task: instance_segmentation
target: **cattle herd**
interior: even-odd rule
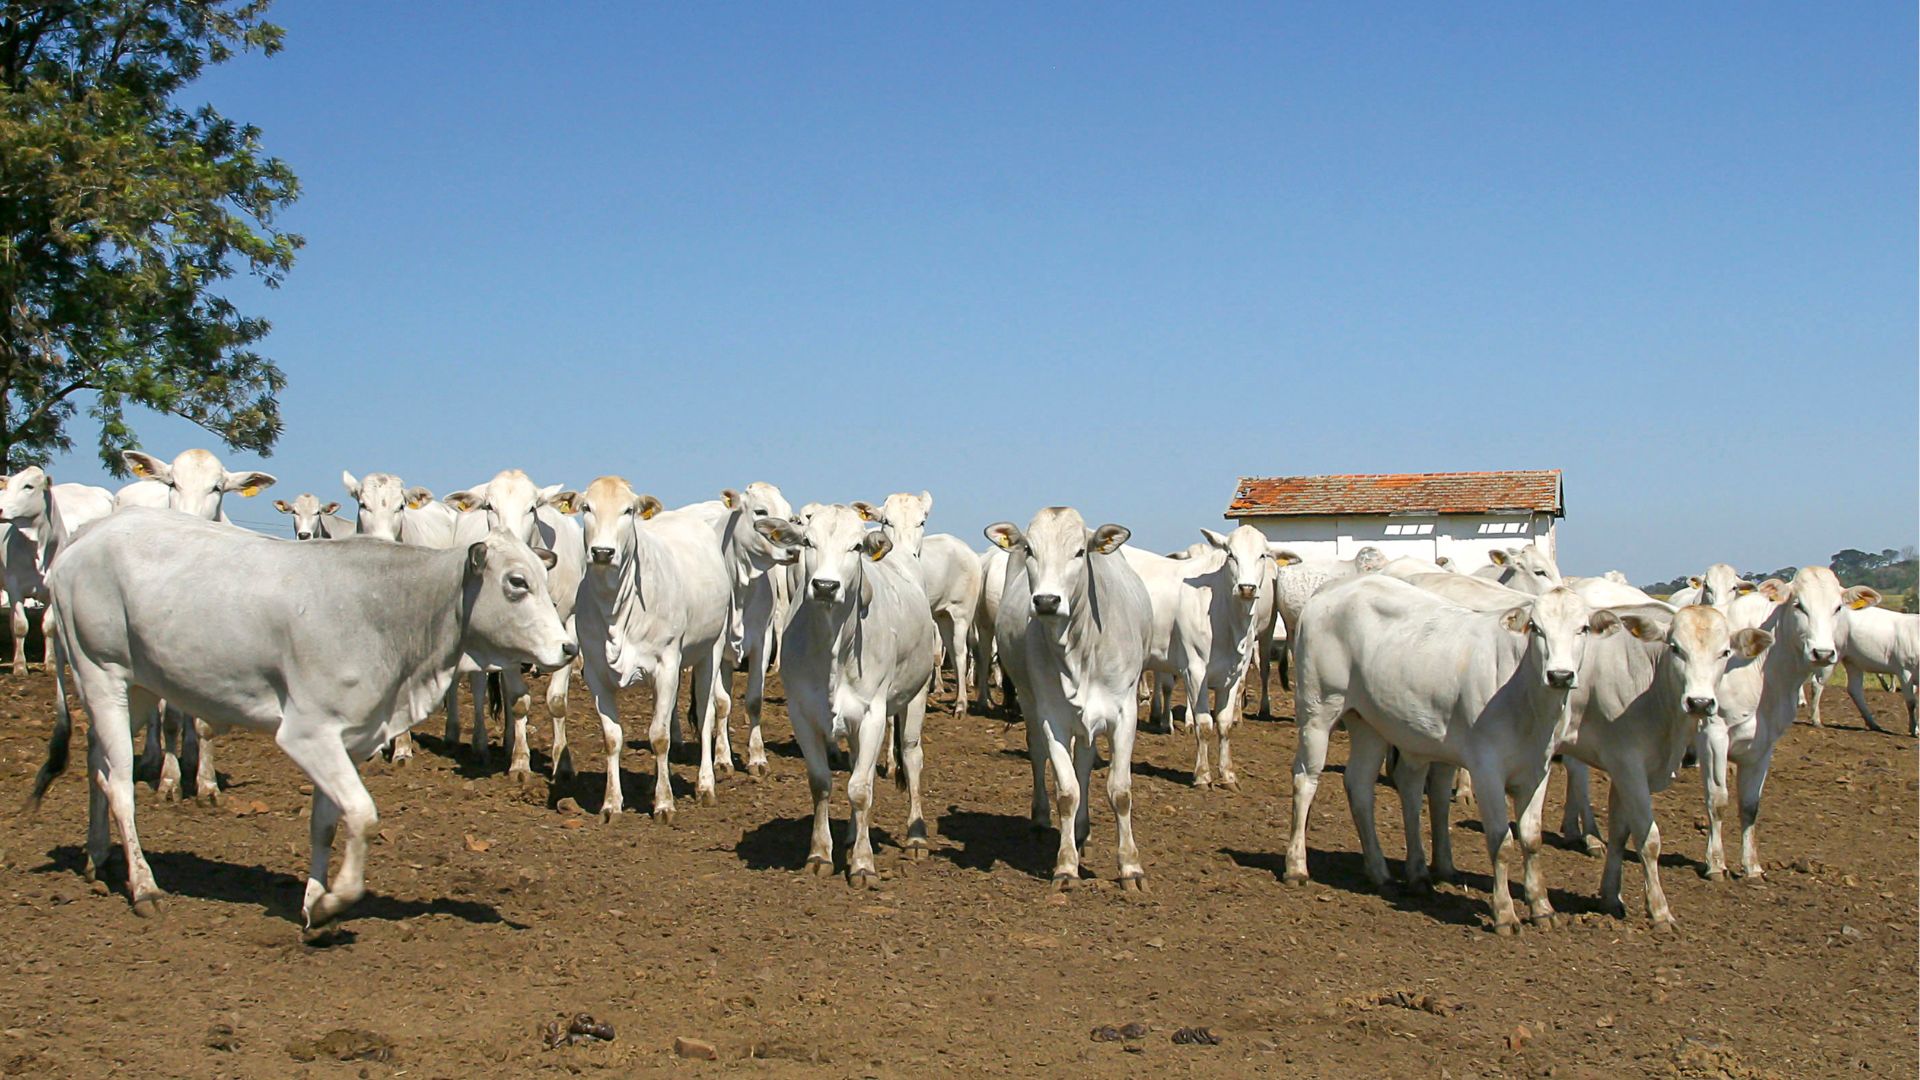
[[[1026,721],[1035,826],[1058,827],[1054,887],[1080,879],[1098,740],[1105,736],[1119,883],[1147,887],[1131,816],[1131,764],[1145,684],[1148,730],[1170,731],[1176,682],[1185,695],[1196,785],[1237,789],[1230,739],[1252,673],[1267,715],[1273,662],[1294,687],[1299,732],[1285,878],[1305,881],[1308,820],[1333,727],[1344,724],[1351,746],[1343,781],[1372,881],[1390,876],[1374,827],[1374,793],[1383,769],[1398,791],[1405,821],[1407,882],[1418,885],[1453,875],[1448,817],[1453,799],[1476,792],[1493,874],[1494,929],[1512,934],[1523,920],[1508,889],[1506,852],[1519,845],[1526,920],[1552,919],[1538,858],[1549,768],[1561,760],[1569,778],[1563,832],[1606,850],[1600,898],[1617,915],[1629,841],[1644,868],[1648,914],[1658,928],[1673,922],[1659,883],[1660,834],[1651,802],[1694,756],[1705,786],[1708,876],[1728,873],[1721,837],[1731,762],[1737,767],[1741,873],[1762,874],[1756,830],[1770,759],[1800,700],[1842,662],[1857,706],[1877,730],[1860,685],[1866,672],[1895,676],[1914,732],[1920,617],[1876,608],[1879,595],[1816,566],[1754,584],[1720,563],[1664,602],[1610,575],[1566,578],[1538,546],[1501,551],[1476,570],[1361,550],[1352,560],[1300,560],[1246,525],[1165,556],[1128,546],[1129,531],[1058,506],[986,528],[987,551],[927,530],[932,495],[794,508],[765,482],[672,510],[611,475],[578,490],[537,486],[519,469],[440,499],[387,473],[342,477],[355,515],[307,494],[274,505],[293,520],[297,544],[227,524],[221,497],[272,486],[270,474],[230,471],[203,449],[166,461],[129,451],[137,481],[118,491],[54,482],[36,466],[6,478],[0,504],[16,673],[24,670],[29,611],[39,607],[59,708],[34,800],[67,765],[67,678],[89,714],[87,873],[104,875],[117,828],[133,910],[149,914],[164,898],[142,853],[134,820],[135,738],[142,728],[163,796],[180,795],[179,757],[197,742],[196,796],[217,800],[212,737],[231,726],[265,730],[314,783],[304,920],[317,928],[360,899],[375,808],[357,768],[376,753],[407,760],[413,726],[443,707],[449,746],[463,735],[458,675],[470,686],[472,749],[485,759],[490,698],[505,708],[510,776],[529,778],[527,668],[547,671],[555,776],[572,772],[564,722],[572,670],[579,666],[605,736],[607,818],[622,813],[620,687],[652,684],[653,816],[674,817],[668,749],[684,732],[675,702],[684,676],[699,758],[695,798],[714,801],[716,770],[731,772],[731,675],[745,673],[746,770],[768,770],[761,715],[767,675],[779,669],[813,801],[808,873],[837,873],[828,813],[833,767],[844,744],[850,816],[842,870],[856,887],[876,879],[871,833],[875,777],[890,773],[907,793],[904,858],[925,857],[922,727],[929,698],[951,667],[956,715],[994,700]],[[1593,767],[1610,777],[1606,835],[1601,839],[1587,793]],[[341,863],[329,877],[331,844],[344,823]],[[1419,827],[1423,803],[1430,817],[1431,858]]]

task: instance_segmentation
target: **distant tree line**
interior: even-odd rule
[[[1915,610],[1916,593],[1920,591],[1920,565],[1913,545],[1902,548],[1888,548],[1873,552],[1850,548],[1834,553],[1827,562],[1843,585],[1867,585],[1887,595],[1904,594],[1903,610]],[[1665,596],[1688,586],[1690,575],[1683,574],[1671,580],[1643,586],[1644,590],[1654,595]],[[1741,578],[1757,582],[1772,577],[1789,580],[1798,568],[1789,566],[1763,572],[1741,572]]]

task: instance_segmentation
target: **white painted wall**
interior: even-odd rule
[[[1462,514],[1424,515],[1314,515],[1247,517],[1240,520],[1259,529],[1276,548],[1286,548],[1304,559],[1351,558],[1362,547],[1373,546],[1390,557],[1413,556],[1432,560],[1444,555],[1454,560],[1461,570],[1469,572],[1490,562],[1488,551],[1537,543],[1557,559],[1556,520],[1548,513],[1524,515]]]

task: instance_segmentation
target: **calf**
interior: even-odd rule
[[[1275,572],[1275,605],[1277,619],[1283,627],[1279,657],[1283,688],[1287,686],[1288,659],[1301,615],[1308,601],[1321,589],[1364,573],[1382,572],[1390,562],[1376,547],[1362,547],[1351,560],[1331,559],[1303,560],[1284,551],[1285,558]],[[1263,669],[1260,716],[1271,716],[1266,676]],[[1412,560],[1392,560],[1397,564]]]
[[[356,533],[356,523],[337,515],[340,503],[332,502],[322,505],[316,496],[310,493],[301,493],[290,503],[283,499],[274,501],[273,505],[277,511],[291,516],[293,520],[294,538],[301,541],[342,538]]]
[[[933,501],[931,494],[924,491],[918,495],[899,493],[889,495],[878,509],[865,502],[855,502],[852,507],[863,519],[879,523],[896,550],[906,555],[917,568],[940,637],[932,691],[942,691],[941,660],[950,658],[954,666],[956,689],[954,716],[967,715],[970,674],[966,636],[975,619],[982,587],[982,570],[978,554],[959,538],[946,534],[926,535],[925,530]]]
[[[658,499],[635,494],[627,480],[607,475],[594,481],[584,493],[562,492],[555,500],[562,509],[582,513],[589,561],[575,611],[587,683],[599,714],[608,760],[602,819],[610,821],[624,808],[619,763],[625,739],[615,691],[646,677],[654,686],[654,711],[647,735],[657,765],[651,814],[670,823],[675,813],[669,756],[671,730],[682,667],[693,667],[690,699],[700,708],[701,759],[696,793],[701,803],[715,802],[713,731],[731,595],[728,573],[710,520],[695,511],[662,512]]]
[[[1038,512],[1024,531],[1007,521],[986,528],[987,539],[1011,554],[996,627],[997,648],[1025,715],[1033,782],[1032,821],[1042,830],[1049,825],[1046,787],[1049,764],[1058,790],[1056,807],[1060,839],[1053,876],[1054,889],[1067,889],[1079,879],[1080,849],[1089,834],[1088,794],[1098,736],[1109,735],[1111,755],[1106,795],[1116,817],[1119,877],[1125,890],[1143,890],[1145,878],[1131,823],[1131,760],[1139,710],[1136,689],[1147,660],[1154,615],[1146,587],[1119,550],[1131,533],[1112,523],[1090,530],[1072,507],[1048,507]]]
[[[765,776],[769,771],[762,726],[765,680],[771,669],[778,636],[785,624],[787,603],[785,567],[795,563],[798,554],[767,539],[756,527],[760,520],[790,518],[791,507],[778,488],[766,482],[753,482],[742,491],[724,490],[721,501],[726,514],[717,523],[731,584],[731,604],[728,657],[733,667],[743,667],[747,673],[745,703],[749,726],[746,768],[752,776]],[[715,755],[721,769],[731,772],[731,750],[727,719],[718,721]]]
[[[10,477],[0,478],[0,520],[7,528],[4,585],[11,611],[14,652],[11,671],[22,675],[26,670],[25,652],[28,633],[27,602],[46,605],[45,575],[54,558],[83,526],[107,516],[117,507],[114,495],[103,488],[79,484],[58,484],[39,466],[29,466]],[[42,608],[43,645],[49,656],[53,650],[52,609]]]
[[[1869,728],[1881,732],[1864,694],[1864,675],[1869,672],[1894,676],[1909,715],[1909,735],[1920,735],[1920,717],[1916,716],[1916,677],[1920,675],[1920,615],[1894,612],[1877,606],[1843,610],[1837,625],[1835,636],[1839,659],[1847,674],[1849,694]],[[1815,697],[1815,719],[1818,723],[1818,701]]]
[[[310,867],[301,911],[308,928],[325,923],[363,896],[365,848],[378,816],[355,766],[380,744],[430,712],[464,656],[496,666],[566,664],[576,651],[547,596],[544,561],[513,537],[497,532],[466,549],[439,552],[360,540],[323,544],[287,544],[228,526],[138,507],[112,516],[76,539],[49,573],[48,586],[58,618],[58,642],[91,720],[88,743],[89,808],[87,874],[98,880],[109,856],[109,821],[121,834],[131,902],[137,915],[152,914],[164,897],[142,852],[135,824],[130,719],[162,696],[206,721],[267,731],[313,782]],[[66,762],[72,722],[62,700],[48,754],[30,796],[36,803]],[[348,835],[338,875],[327,883],[330,846],[343,819]]]
[[[895,546],[884,531],[867,531],[857,511],[838,505],[818,508],[803,527],[790,520],[766,517],[755,526],[771,543],[800,548],[805,589],[795,597],[793,614],[782,638],[783,676],[794,733],[806,762],[814,818],[806,869],[820,876],[834,872],[828,809],[832,783],[827,753],[838,735],[845,733],[850,759],[847,875],[851,886],[870,888],[878,882],[870,835],[874,780],[880,754],[897,756],[896,778],[908,795],[905,857],[916,860],[927,856],[927,835],[921,800],[922,730],[935,659],[936,628],[918,570],[907,560],[888,556]],[[891,723],[898,726],[894,745],[887,746],[884,733]]]
[[[1402,755],[1394,774],[1406,823],[1408,880],[1424,884],[1429,874],[1419,835],[1419,794],[1425,788],[1431,805],[1437,859],[1443,876],[1452,874],[1445,829],[1446,802],[1427,781],[1427,763],[1467,769],[1476,789],[1494,878],[1492,898],[1495,932],[1509,935],[1518,929],[1503,853],[1511,840],[1506,795],[1521,808],[1518,833],[1524,859],[1523,883],[1534,925],[1551,926],[1552,911],[1538,869],[1543,782],[1590,634],[1611,632],[1619,621],[1608,612],[1593,612],[1572,592],[1557,588],[1503,612],[1473,612],[1390,576],[1368,575],[1323,592],[1307,604],[1296,645],[1299,745],[1294,766],[1294,811],[1285,877],[1292,883],[1306,879],[1306,826],[1334,723],[1346,720],[1351,744],[1343,782],[1363,847],[1367,876],[1379,886],[1388,879],[1373,821],[1374,786],[1390,745]]]

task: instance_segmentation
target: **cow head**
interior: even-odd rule
[[[799,550],[774,543],[758,530],[757,523],[765,519],[791,519],[793,511],[776,485],[758,481],[747,485],[743,491],[722,490],[722,502],[730,511],[737,511],[733,529],[733,541],[755,570],[764,572],[774,565],[791,565],[799,559]]]
[[[1548,688],[1562,690],[1578,688],[1578,676],[1589,634],[1609,634],[1621,624],[1612,611],[1591,609],[1577,594],[1563,587],[1555,587],[1535,597],[1530,604],[1509,609],[1501,615],[1501,623],[1509,631],[1530,636],[1529,649],[1536,659],[1541,678]]]
[[[1365,546],[1356,551],[1353,560],[1356,571],[1362,573],[1373,573],[1383,568],[1389,560],[1381,550],[1372,546]],[[1443,555],[1436,563],[1444,566],[1448,563]]]
[[[560,621],[548,589],[547,571],[556,559],[551,551],[536,551],[504,530],[493,529],[486,538],[468,546],[466,556],[465,591],[467,606],[467,627],[462,649],[482,667],[503,667],[529,662],[552,670],[567,664],[577,653],[577,646]]]
[[[1685,713],[1700,720],[1715,715],[1719,712],[1718,685],[1729,665],[1737,660],[1743,662],[1759,657],[1772,643],[1774,637],[1763,629],[1745,629],[1733,633],[1724,613],[1707,605],[1692,605],[1679,610],[1663,628],[1659,619],[1624,612],[1619,617],[1624,628],[1637,639],[1664,642],[1667,647],[1661,667],[1662,676],[1672,680]]]
[[[137,477],[165,484],[169,489],[169,508],[208,520],[219,520],[223,493],[237,492],[244,497],[251,497],[277,481],[273,475],[253,470],[237,472],[227,470],[216,456],[204,449],[188,449],[169,464],[140,451],[123,451],[123,460]]]
[[[1834,636],[1836,620],[1842,610],[1857,610],[1877,604],[1881,598],[1877,590],[1864,586],[1842,587],[1830,568],[1809,566],[1800,568],[1790,582],[1780,585],[1770,581],[1763,590],[1777,603],[1774,636],[1782,643],[1795,642],[1806,663],[1814,667],[1828,667],[1838,659]]]
[[[347,492],[358,504],[356,527],[359,534],[379,537],[396,542],[403,541],[405,509],[419,505],[397,475],[379,472],[369,474],[363,479],[356,479],[352,473],[343,470],[342,481]],[[424,489],[414,489],[426,495],[428,502],[432,498]]]
[[[1498,549],[1489,552],[1490,561],[1508,572],[1502,579],[1513,578],[1530,579],[1535,582],[1556,585],[1563,584],[1563,578],[1554,560],[1536,545],[1530,544],[1525,547]]]
[[[537,535],[535,512],[562,493],[564,485],[555,484],[544,488],[535,486],[524,472],[518,469],[509,469],[501,472],[486,484],[446,496],[443,501],[458,512],[485,511],[490,529],[503,528],[526,544],[533,544]]]
[[[924,491],[918,495],[899,493],[889,495],[878,509],[868,503],[856,501],[851,507],[863,520],[878,523],[896,547],[917,558],[921,555],[927,522],[934,499],[929,492]]]
[[[325,538],[320,519],[325,515],[334,514],[341,507],[338,502],[330,502],[322,506],[316,496],[310,493],[301,493],[290,503],[283,499],[273,501],[273,505],[279,512],[292,515],[295,538],[302,541]]]
[[[1078,511],[1068,507],[1048,507],[1037,512],[1024,533],[1009,521],[987,526],[986,539],[1009,552],[1011,557],[1024,559],[1030,588],[1031,615],[1043,619],[1066,619],[1087,596],[1092,556],[1112,554],[1130,537],[1130,530],[1110,523],[1089,530]]]
[[[30,531],[42,525],[49,514],[51,477],[39,466],[29,466],[10,477],[0,478],[5,487],[0,492],[0,521]]]
[[[868,530],[858,512],[847,506],[831,505],[817,508],[804,525],[775,517],[761,518],[754,526],[772,544],[802,549],[800,559],[805,587],[804,601],[831,606],[842,604],[857,596],[863,606],[871,601],[872,589],[867,580],[866,564],[884,559],[894,546],[882,530]]]
[[[1228,535],[1202,528],[1201,532],[1209,546],[1225,554],[1224,568],[1232,584],[1232,594],[1237,601],[1246,604],[1254,603],[1262,585],[1267,582],[1276,565],[1286,565],[1270,548],[1264,534],[1252,526],[1240,525]]]
[[[602,576],[627,565],[633,555],[636,541],[633,525],[635,521],[649,519],[660,511],[661,503],[651,495],[637,495],[626,479],[616,476],[603,476],[592,482],[584,492],[562,491],[552,497],[552,505],[563,514],[580,513],[590,575]]]
[[[1753,592],[1757,588],[1755,584],[1741,579],[1734,567],[1725,563],[1716,563],[1709,567],[1702,577],[1689,579],[1691,583],[1700,589],[1700,603],[1715,607],[1725,611],[1728,604],[1738,596]]]

